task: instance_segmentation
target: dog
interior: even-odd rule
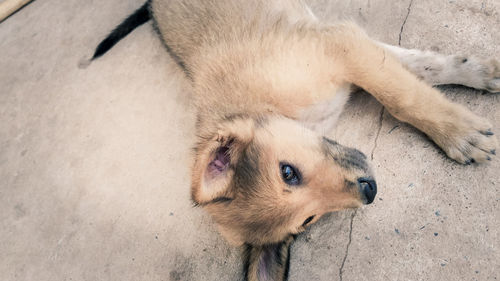
[[[462,106],[448,101],[433,85],[459,84],[492,92],[500,92],[500,62],[471,56],[443,55],[428,51],[410,50],[374,41],[353,23],[326,24],[319,21],[302,0],[150,0],[124,21],[97,47],[92,60],[101,56],[136,27],[152,19],[154,26],[166,49],[182,70],[192,86],[197,117],[196,125],[197,141],[194,150],[191,184],[192,200],[211,214],[221,233],[231,244],[244,246],[245,275],[247,280],[286,280],[288,272],[289,248],[295,237],[326,213],[372,203],[377,193],[375,176],[364,154],[353,148],[346,147],[324,136],[332,129],[351,93],[356,88],[361,88],[373,95],[392,115],[424,132],[451,158],[462,164],[480,163],[493,159],[497,145],[490,123]]]

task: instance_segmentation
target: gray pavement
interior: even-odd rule
[[[142,4],[139,0],[117,1],[37,0],[0,24],[0,280],[241,280],[240,249],[231,247],[218,234],[209,216],[191,204],[189,193],[189,152],[194,139],[194,115],[189,106],[189,86],[157,38],[150,23],[140,27],[99,60],[86,67],[81,64],[103,37],[126,16]],[[500,280],[500,162],[498,158],[485,165],[464,167],[451,161],[421,133],[391,117],[371,96],[361,92],[354,95],[332,136],[344,144],[357,147],[372,158],[380,188],[375,204],[353,211],[338,212],[325,217],[298,238],[292,249],[290,280]],[[464,53],[500,58],[500,1],[362,0],[310,0],[312,7],[324,21],[353,18],[376,39],[410,48],[433,49],[445,53]],[[490,120],[500,134],[500,96],[453,86],[441,87],[448,97]]]

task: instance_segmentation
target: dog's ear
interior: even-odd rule
[[[229,200],[233,197],[229,187],[234,173],[234,168],[239,159],[240,155],[252,140],[254,135],[254,123],[252,119],[246,118],[235,118],[224,122],[210,133],[206,136],[200,137],[201,141],[195,148],[196,153],[194,165],[192,171],[191,191],[193,201],[197,204],[202,204],[214,201]]]
[[[294,240],[294,236],[290,236],[284,241],[276,244],[264,245],[262,246],[246,245],[244,256],[245,274],[246,281],[282,281],[287,280],[289,267],[290,253],[290,246]]]

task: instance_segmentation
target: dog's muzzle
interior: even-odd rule
[[[357,182],[359,193],[364,204],[372,204],[377,193],[377,185],[373,177],[373,173],[372,172],[366,156],[359,150],[341,145],[337,142],[324,137],[323,140],[325,142],[328,152],[336,163],[343,169],[358,175]]]

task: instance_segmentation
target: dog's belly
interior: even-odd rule
[[[340,88],[331,99],[317,103],[302,110],[298,119],[303,125],[315,131],[320,134],[325,135],[329,133],[334,127],[350,95],[350,85]]]

